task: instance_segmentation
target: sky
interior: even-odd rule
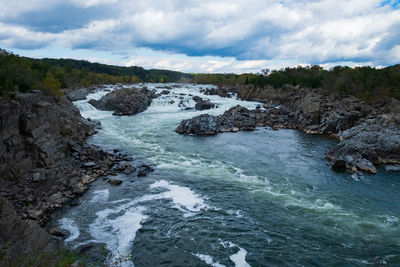
[[[229,1],[209,0],[29,0],[0,0],[0,47],[20,55],[38,58],[44,57],[85,59],[94,62],[126,66],[136,65],[146,68],[160,68],[187,72],[230,73],[259,72],[263,69],[278,69],[291,66],[317,64],[327,68],[337,65],[362,66],[367,65],[381,67],[400,63],[400,0],[289,0],[285,1],[265,0],[233,0]]]

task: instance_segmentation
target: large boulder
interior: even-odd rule
[[[217,88],[207,88],[203,90],[203,93],[206,95],[217,95],[221,97],[227,98],[231,98],[231,94],[229,93],[236,93],[237,91],[238,90],[234,87],[227,88],[225,87],[219,87]]]
[[[90,99],[89,103],[96,107],[97,109],[104,110],[114,111],[113,115],[119,116],[128,115],[132,115],[145,111],[152,101],[156,96],[155,92],[149,90],[145,87],[140,88],[133,87],[127,88],[117,89],[111,92],[104,96],[99,100]]]
[[[180,134],[184,134],[205,135],[213,135],[217,133],[220,129],[220,126],[218,117],[206,114],[205,114],[198,116],[191,119],[185,120],[182,121],[178,126],[175,131]]]
[[[347,130],[340,133],[340,137],[343,141],[326,153],[326,157],[330,160],[333,167],[341,167],[351,169],[354,171],[359,170],[365,171],[371,173],[376,173],[377,171],[374,165],[379,164],[400,164],[400,115],[391,113],[374,116],[375,115],[371,115],[359,124]]]
[[[87,95],[88,95],[89,91],[89,90],[84,88],[80,88],[72,91],[66,91],[65,94],[67,98],[71,101],[85,100]]]
[[[209,101],[211,100],[205,100],[201,98],[198,96],[194,96],[193,99],[196,102],[195,107],[196,110],[207,110],[212,108],[216,106],[214,104]]]

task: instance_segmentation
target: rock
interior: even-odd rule
[[[400,172],[400,165],[387,165],[389,166],[385,166],[385,170],[391,172]]]
[[[52,235],[59,237],[64,237],[69,235],[70,234],[66,231],[57,227],[53,227],[49,229],[49,233]]]
[[[349,169],[356,169],[374,174],[377,172],[374,164],[400,164],[400,115],[394,114],[384,114],[376,116],[371,116],[361,123],[339,134],[339,136],[343,141],[328,151],[326,156],[331,162],[332,166],[336,166],[338,161],[345,161],[345,167]]]
[[[193,99],[196,102],[195,107],[196,110],[205,110],[210,109],[216,106],[208,100],[204,100],[201,98],[197,96],[194,96]]]
[[[148,173],[153,172],[154,170],[153,168],[147,165],[141,165],[139,168],[137,176],[140,177],[144,177],[148,175]]]
[[[89,103],[101,110],[107,110],[114,111],[113,115],[119,116],[128,115],[133,115],[144,111],[150,105],[152,101],[156,96],[154,91],[149,91],[146,87],[138,88],[133,87],[131,88],[127,88],[117,89],[111,92],[104,96],[99,100],[90,100]]]
[[[92,162],[86,162],[82,163],[82,166],[86,168],[92,168],[96,166],[96,163],[91,161]]]
[[[121,164],[114,169],[119,172],[123,172],[124,174],[128,175],[137,170],[136,169],[136,168],[131,165],[132,164],[127,163],[123,163]]]
[[[217,133],[220,127],[219,121],[217,117],[206,114],[205,114],[198,116],[191,119],[185,120],[182,121],[178,126],[175,131],[178,133],[183,134],[207,135],[213,135]]]
[[[236,106],[227,111],[221,116],[214,116],[206,114],[201,115],[187,120],[183,120],[178,126],[175,131],[181,134],[208,135],[213,135],[217,133],[224,132],[250,131],[254,130],[258,126],[265,126],[267,122],[266,121],[266,113],[260,110],[251,111],[245,108],[240,106]]]
[[[166,95],[170,93],[168,90],[164,90],[159,94],[164,95]]]
[[[90,92],[86,89],[82,88],[72,91],[66,92],[66,94],[67,98],[71,101],[85,100],[87,95]]]
[[[41,173],[40,172],[36,172],[32,174],[33,180],[35,182],[37,182],[41,180]]]
[[[230,92],[231,93],[233,93],[237,91],[236,88],[233,87],[229,88],[221,87],[217,87],[219,88],[208,88],[203,91],[205,95],[217,95],[221,97],[227,98],[231,98]]]
[[[117,179],[109,179],[108,182],[109,183],[112,185],[118,185],[122,184],[122,181]]]
[[[89,184],[96,180],[97,177],[88,175],[84,175],[84,177],[82,179],[82,183],[85,185]]]
[[[38,225],[31,221],[22,219],[16,212],[12,204],[4,198],[0,198],[0,254],[6,250],[10,260],[13,263],[18,260],[35,255],[42,255],[45,253],[56,254],[61,251],[61,243],[53,238],[51,235]],[[9,265],[14,267],[14,264]]]

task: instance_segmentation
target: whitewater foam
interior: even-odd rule
[[[220,241],[220,244],[225,248],[231,248],[235,247],[239,249],[239,251],[229,257],[231,261],[235,264],[236,267],[250,267],[250,265],[246,262],[245,258],[247,254],[247,251],[234,243],[227,241],[226,242]]]
[[[205,263],[214,267],[225,267],[225,265],[223,265],[218,262],[214,262],[213,258],[211,256],[202,254],[191,254],[197,257],[201,260],[205,262]]]
[[[61,230],[62,229],[67,230],[70,234],[70,235],[64,242],[66,243],[71,242],[75,240],[79,237],[80,233],[75,221],[69,218],[63,218],[59,220]]]
[[[164,180],[160,180],[150,185],[150,189],[159,188],[163,188],[169,190],[158,194],[152,197],[157,199],[161,198],[170,199],[173,201],[175,207],[183,212],[184,212],[185,216],[190,216],[202,210],[206,210],[206,209],[210,208],[199,195],[195,193],[189,188],[171,184]]]
[[[136,236],[136,232],[141,228],[142,224],[148,217],[143,214],[145,207],[131,207],[126,210],[127,204],[123,204],[115,209],[106,209],[96,213],[97,217],[89,227],[90,234],[96,241],[106,243],[106,247],[111,253],[108,262],[115,264],[116,261],[118,266],[133,266],[130,256],[130,251],[132,247],[132,244]],[[122,213],[123,215],[117,216]]]
[[[107,189],[103,190],[97,190],[93,192],[93,196],[91,200],[89,201],[92,203],[103,202],[107,202],[109,198],[109,190]]]

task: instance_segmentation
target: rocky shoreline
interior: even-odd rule
[[[134,177],[143,177],[153,170],[150,166],[138,163],[128,156],[116,151],[106,152],[97,146],[86,144],[86,138],[96,133],[96,129],[101,126],[97,123],[83,118],[77,108],[65,97],[55,97],[43,95],[42,91],[34,91],[24,94],[18,94],[13,98],[0,98],[0,143],[0,172],[1,176],[0,199],[0,260],[5,258],[14,260],[29,256],[47,253],[57,254],[62,248],[62,241],[55,236],[60,236],[60,231],[53,229],[46,230],[39,226],[44,226],[50,219],[52,214],[66,204],[77,205],[75,199],[87,190],[89,184],[100,177],[114,176],[120,173]],[[66,94],[70,100],[84,99],[91,89],[78,89],[79,93],[74,95]],[[117,179],[107,178],[112,185],[117,185],[123,182]]]
[[[338,97],[324,95],[313,89],[288,86],[284,88],[276,89],[271,87],[259,88],[252,86],[241,86],[231,91],[237,93],[239,98],[250,101],[256,101],[264,103],[263,108],[251,110],[238,106],[226,111],[222,116],[201,115],[188,120],[184,120],[176,127],[176,132],[181,134],[212,135],[223,132],[251,131],[258,127],[268,126],[274,129],[278,128],[297,129],[310,134],[319,134],[335,137],[343,141],[326,153],[326,157],[335,169],[348,169],[354,172],[363,171],[373,174],[377,172],[375,165],[384,164],[400,164],[400,101],[391,98],[385,102],[373,105],[362,101],[352,96]],[[215,90],[211,93],[226,96],[229,89],[224,88],[223,92],[219,94]]]

